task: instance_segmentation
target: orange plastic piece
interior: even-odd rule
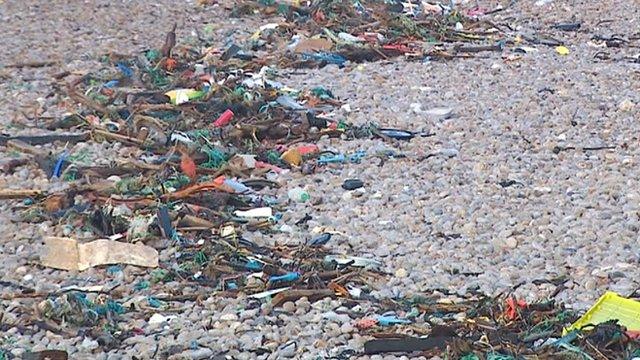
[[[507,307],[505,311],[505,316],[510,320],[515,320],[518,316],[519,309],[524,309],[527,307],[527,303],[523,300],[516,300],[515,298],[511,297],[506,300],[506,303]]]

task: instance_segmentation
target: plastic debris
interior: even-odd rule
[[[574,330],[579,330],[584,327],[590,325],[597,325],[608,321],[615,320],[621,325],[625,326],[629,331],[640,331],[640,302],[625,298],[613,292],[605,292],[586,313],[570,326],[563,331],[563,336]]]
[[[568,48],[564,46],[557,46],[555,49],[558,54],[561,55],[568,55],[570,52]]]
[[[377,316],[376,319],[378,325],[383,326],[389,326],[401,324],[407,324],[411,323],[411,321],[407,319],[401,319],[394,316]]]
[[[186,103],[192,100],[200,99],[204,94],[203,92],[198,90],[192,89],[178,89],[176,90],[172,90],[165,93],[165,95],[169,97],[171,104],[178,105]]]
[[[61,350],[42,350],[44,351],[31,352],[27,352],[22,355],[22,359],[27,360],[65,360],[69,359],[69,355],[68,355],[67,351]]]
[[[320,246],[327,244],[330,240],[333,234],[329,233],[324,233],[314,238],[310,241],[309,242],[309,246],[315,247]]]
[[[214,126],[217,127],[221,127],[225,126],[229,124],[234,115],[233,110],[232,112],[229,108],[221,114],[219,118],[214,121]]]
[[[245,211],[238,210],[234,212],[235,215],[239,217],[252,218],[269,218],[273,216],[273,212],[271,208],[269,207],[264,207],[260,208],[252,209]]]
[[[281,159],[286,163],[292,166],[300,166],[302,163],[302,156],[298,151],[297,149],[290,149],[286,151],[281,155]]]
[[[377,260],[364,258],[360,257],[350,256],[332,255],[328,255],[323,259],[327,263],[334,263],[340,265],[350,265],[356,267],[360,267],[367,268],[376,269],[380,268],[383,264]]]
[[[269,283],[274,283],[289,282],[293,282],[299,279],[300,277],[300,273],[296,272],[289,272],[289,273],[281,275],[273,276],[269,278]]]
[[[108,240],[98,240],[84,244],[80,244],[77,240],[69,238],[47,237],[45,240],[45,245],[44,250],[41,256],[41,265],[64,270],[72,270],[81,271],[96,266],[114,264],[125,264],[146,267],[158,267],[158,252],[149,246],[126,243]]]
[[[306,191],[301,188],[296,187],[298,188],[294,188],[290,189],[287,193],[289,199],[295,202],[299,202],[302,203],[307,201],[310,199],[310,195]]]

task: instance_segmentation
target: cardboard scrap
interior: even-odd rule
[[[300,53],[314,52],[323,51],[330,51],[334,44],[329,40],[322,38],[310,38],[308,39],[303,39],[299,42],[295,48],[295,52]]]
[[[64,270],[74,270],[81,271],[96,266],[114,264],[125,264],[146,267],[158,267],[158,252],[154,248],[144,245],[127,243],[103,239],[83,244],[72,238],[48,237],[45,240],[45,245],[44,250],[41,256],[41,265]]]

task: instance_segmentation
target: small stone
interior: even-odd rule
[[[15,348],[10,351],[13,356],[20,358],[26,351],[25,349],[21,348]]]
[[[518,245],[518,240],[513,237],[508,237],[505,241],[506,248],[507,247],[513,249],[517,247]]]
[[[169,359],[186,359],[199,360],[208,359],[213,356],[213,350],[206,348],[200,348],[195,350],[188,350],[181,353],[170,356]]]
[[[345,323],[343,324],[342,324],[340,329],[343,334],[348,334],[352,332],[353,332],[354,328],[350,323]]]
[[[81,351],[90,352],[95,349],[96,349],[100,346],[99,345],[98,341],[85,337],[81,344],[77,346]]]
[[[236,321],[238,320],[238,316],[236,314],[232,313],[226,313],[228,314],[223,314],[220,318],[221,321]]]
[[[292,313],[294,312],[296,308],[295,303],[291,301],[286,301],[282,306],[283,311],[290,313]]]
[[[240,313],[240,319],[243,320],[251,319],[255,318],[258,314],[259,313],[259,309],[252,309],[248,310],[245,310]]]
[[[596,287],[596,281],[592,280],[594,279],[589,279],[585,282],[584,287],[585,289],[590,290],[594,290]]]
[[[291,357],[295,356],[297,346],[295,342],[290,342],[286,344],[285,344],[278,349],[277,355],[281,356],[282,357]]]
[[[426,111],[426,114],[440,119],[446,119],[450,117],[453,113],[453,109],[451,108],[441,107],[437,107]]]
[[[439,151],[440,155],[451,158],[458,156],[459,152],[457,149],[451,148],[444,148],[446,149],[442,149]]]
[[[627,99],[621,101],[618,106],[619,110],[624,112],[628,112],[634,109],[635,105],[631,100]]]
[[[400,278],[404,278],[408,276],[408,272],[404,268],[400,268],[396,270],[395,275],[396,277]]]
[[[535,197],[536,196],[539,197],[545,194],[547,194],[551,192],[551,189],[547,187],[536,187],[533,189]]]

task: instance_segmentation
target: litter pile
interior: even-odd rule
[[[259,14],[268,19],[276,15],[285,17],[285,22],[273,22],[262,25],[242,44],[233,44],[227,48],[227,55],[245,66],[250,66],[252,62],[277,65],[281,67],[306,68],[321,67],[332,64],[342,67],[348,62],[357,63],[386,60],[401,56],[408,60],[419,61],[443,60],[457,58],[485,57],[486,52],[499,53],[505,62],[520,60],[525,54],[538,53],[538,45],[552,47],[559,56],[570,55],[566,34],[589,31],[581,22],[564,22],[554,24],[545,29],[528,29],[507,16],[501,21],[495,21],[489,17],[504,11],[509,7],[499,5],[493,8],[478,6],[466,6],[447,2],[363,0],[349,1],[320,0],[298,1],[284,1],[244,0],[232,2],[229,6],[233,16],[240,17]],[[605,61],[609,60],[636,63],[640,62],[638,53],[620,52],[614,56],[611,51],[637,48],[639,33],[606,35],[595,31],[587,45],[594,49],[593,61]]]
[[[501,11],[501,7],[491,10],[474,8],[463,14],[454,7],[440,4],[434,5],[425,2],[364,0],[360,1],[332,1],[323,0],[300,2],[296,4],[259,1],[239,1],[233,6],[232,14],[239,16],[257,13],[267,16],[277,14],[284,15],[287,21],[283,23],[272,23],[262,26],[250,38],[241,54],[245,56],[267,49],[270,58],[285,67],[313,67],[331,64],[342,66],[348,61],[357,63],[382,60],[400,56],[415,60],[446,59],[461,57],[471,57],[473,53],[484,51],[501,51],[506,45],[509,38],[492,23],[478,20],[478,16]]]
[[[287,225],[280,222],[285,203],[274,194],[279,174],[286,171],[316,172],[327,164],[357,162],[368,155],[363,151],[345,155],[320,151],[314,141],[324,136],[348,138],[377,136],[408,140],[417,134],[394,129],[380,129],[374,125],[355,127],[341,121],[331,120],[331,112],[340,102],[324,87],[301,92],[277,82],[271,69],[265,67],[253,74],[225,63],[226,54],[214,60],[175,45],[175,27],[167,36],[162,50],[150,50],[133,57],[115,56],[104,58],[106,66],[72,81],[60,92],[72,114],[44,125],[49,130],[73,130],[73,133],[36,136],[4,136],[1,143],[20,155],[4,167],[7,173],[19,166],[34,162],[59,185],[50,190],[2,190],[2,199],[22,199],[22,221],[35,222],[52,219],[65,237],[46,237],[39,265],[62,270],[82,271],[96,266],[111,265],[106,271],[118,279],[124,265],[153,268],[150,281],[139,281],[130,291],[146,290],[151,284],[188,283],[198,286],[198,297],[214,293],[224,296],[246,295],[255,302],[270,299],[275,306],[304,297],[313,301],[327,297],[366,296],[369,284],[384,276],[380,270],[382,264],[372,259],[332,253],[325,246],[337,232],[320,229],[306,241],[293,245],[261,246],[243,237],[243,231],[287,232]],[[165,302],[183,298],[179,289],[170,289],[162,296],[137,296],[116,291],[107,286],[95,288],[69,288],[46,294],[19,287],[23,292],[2,297],[46,297],[38,306],[38,316],[58,324],[52,325],[35,318],[23,319],[25,324],[65,333],[60,325],[67,324],[94,329],[108,329],[107,334],[124,337],[141,330],[124,328],[121,315],[131,311],[163,308]],[[87,165],[87,156],[101,164],[100,154],[89,154],[77,149],[102,142],[115,142],[128,154],[102,165]],[[296,187],[287,193],[290,202],[311,202],[309,193]],[[49,153],[34,145],[66,143],[61,153]],[[364,186],[360,180],[350,179],[342,186],[351,191]],[[312,217],[304,216],[296,224],[302,225]],[[396,157],[393,152],[376,156]]]

